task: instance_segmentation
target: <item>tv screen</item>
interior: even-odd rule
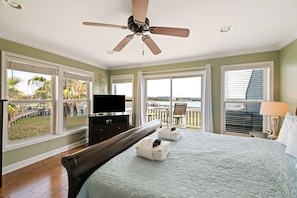
[[[93,100],[93,113],[114,112],[125,112],[125,95],[94,95]]]

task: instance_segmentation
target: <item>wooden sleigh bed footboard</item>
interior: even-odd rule
[[[67,156],[63,157],[61,161],[63,165],[66,169],[68,174],[68,181],[69,185],[68,192],[68,198],[75,198],[83,184],[92,173],[112,158],[130,147],[135,143],[144,137],[154,132],[157,128],[161,127],[161,122],[158,120],[154,120],[139,127],[133,128],[125,132],[120,134],[100,143],[93,145],[82,150]]]

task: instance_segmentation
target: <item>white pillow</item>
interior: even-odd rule
[[[285,118],[279,133],[279,135],[277,139],[277,141],[286,146],[287,146],[288,135],[289,133],[291,121],[291,117],[292,118],[295,116],[293,115],[289,112],[287,112],[285,116]]]
[[[287,147],[285,151],[288,154],[296,158],[297,158],[297,119],[295,118],[291,118],[290,121],[291,119],[291,124],[288,137],[287,143]]]

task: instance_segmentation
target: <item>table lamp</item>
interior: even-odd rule
[[[271,116],[272,134],[272,139],[276,139],[278,136],[279,130],[278,132],[279,124],[279,116],[284,116],[289,110],[289,106],[287,102],[263,102],[261,103],[260,114],[262,115],[266,115]]]

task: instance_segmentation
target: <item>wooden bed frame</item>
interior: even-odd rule
[[[109,139],[100,143],[93,145],[75,153],[62,157],[62,165],[66,168],[68,175],[68,181],[69,185],[68,192],[68,197],[72,198],[76,197],[83,184],[92,173],[112,158],[130,147],[135,143],[144,137],[156,131],[156,129],[161,127],[161,122],[158,120],[154,120],[139,127],[133,128]]]

